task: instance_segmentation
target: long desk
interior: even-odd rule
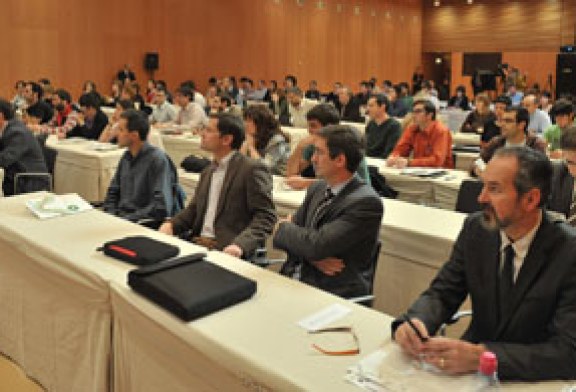
[[[197,252],[200,248],[95,210],[72,216],[41,221],[32,216],[23,205],[25,200],[39,194],[29,194],[0,200],[0,251],[3,256],[0,271],[0,350],[11,358],[49,391],[195,391],[288,390],[325,391],[355,391],[359,389],[343,380],[346,370],[364,356],[377,350],[384,344],[390,344],[389,329],[390,317],[354,304],[218,252],[210,252],[208,258],[213,262],[257,281],[258,290],[254,297],[230,308],[189,323],[184,323],[131,291],[126,284],[126,274],[133,267],[100,254],[95,249],[105,241],[131,235],[147,235],[179,246],[182,254]],[[352,311],[333,325],[351,325],[358,336],[362,356],[331,357],[318,353],[311,348],[311,337],[295,323],[335,302],[347,307]],[[566,382],[528,385],[504,385],[505,390],[521,390],[558,391]],[[425,389],[449,384],[446,377],[432,375],[425,385],[419,380],[414,380],[414,387]],[[395,209],[394,203],[386,204],[389,210]]]
[[[176,166],[179,167],[184,158],[185,158],[192,154],[197,156],[210,158],[212,154],[200,148],[200,136],[194,136],[189,133],[181,135],[172,135],[162,134],[161,137],[165,152],[168,154]]]
[[[109,151],[95,151],[94,147],[96,142],[82,139],[70,139],[58,140],[56,136],[50,136],[46,142],[46,146],[58,152],[54,169],[54,191],[59,194],[72,193],[77,193],[85,199],[92,202],[104,201],[109,184],[115,173],[119,161],[125,149],[117,149]]]
[[[381,252],[375,278],[375,309],[393,315],[398,315],[406,309],[428,285],[433,277],[449,256],[454,242],[461,228],[466,215],[461,213],[428,207],[391,199],[383,199],[385,211],[380,234],[382,242]],[[293,213],[303,201],[305,195],[304,191],[283,190],[282,178],[275,176],[273,198],[278,214],[282,216]],[[180,182],[188,195],[193,195],[199,176],[198,174],[181,172],[179,176]],[[269,240],[268,251],[272,250]]]
[[[460,170],[446,170],[446,174],[439,177],[429,178],[424,178],[402,174],[402,170],[385,166],[385,160],[373,158],[367,158],[368,164],[379,168],[379,172],[384,176],[389,186],[399,192],[398,199],[404,201],[436,207],[448,210],[454,210],[455,208],[460,186],[463,180],[470,178],[468,172]]]

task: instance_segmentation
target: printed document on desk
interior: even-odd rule
[[[27,208],[36,215],[39,219],[45,219],[68,215],[71,215],[86,211],[93,209],[92,206],[78,195],[74,194],[58,195],[49,194],[28,200],[26,203]]]

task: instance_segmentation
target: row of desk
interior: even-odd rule
[[[353,326],[359,339],[362,355],[366,355],[390,343],[389,316],[354,304],[218,252],[210,252],[208,257],[212,262],[257,281],[258,291],[250,300],[190,323],[184,323],[131,291],[126,284],[126,276],[131,266],[105,256],[96,250],[104,242],[130,235],[146,235],[178,246],[183,254],[198,252],[201,248],[95,210],[72,216],[39,221],[24,206],[25,200],[42,194],[30,194],[0,200],[0,251],[3,257],[0,273],[0,350],[12,359],[49,391],[239,391],[354,391],[358,388],[344,381],[346,370],[360,359],[356,356],[334,357],[319,354],[310,348],[311,338],[296,322],[336,302],[352,310],[336,324]],[[507,385],[506,390],[560,390],[564,382],[530,385]],[[435,388],[448,380],[444,377],[433,375]],[[389,216],[395,208],[389,207]]]

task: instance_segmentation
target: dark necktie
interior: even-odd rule
[[[318,223],[319,218],[323,215],[322,214],[335,196],[333,192],[332,192],[330,188],[327,188],[324,197],[318,205],[318,206],[315,211],[311,220],[311,225],[312,227],[316,227]]]
[[[515,253],[514,249],[510,243],[504,250],[504,264],[500,276],[499,288],[500,302],[500,313],[501,317],[508,311],[507,307],[510,300],[511,295],[514,283],[514,261]]]

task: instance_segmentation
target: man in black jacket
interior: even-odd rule
[[[22,122],[14,119],[12,108],[10,103],[4,99],[0,99],[0,167],[4,169],[4,178],[2,186],[4,195],[9,196],[14,195],[14,186],[15,176],[20,173],[47,173],[46,165],[42,153],[41,149],[35,137],[25,126]],[[19,185],[18,192],[29,192],[48,189],[49,184],[47,178],[31,178],[25,178]]]
[[[472,373],[477,370],[482,352],[489,351],[495,353],[498,360],[498,376],[504,380],[523,380],[574,379],[576,375],[576,241],[576,233],[564,222],[553,219],[543,208],[550,192],[551,164],[544,154],[526,147],[505,147],[497,151],[487,166],[484,176],[484,187],[478,199],[484,207],[483,212],[474,214],[467,218],[455,244],[450,259],[441,269],[429,287],[410,308],[406,316],[392,323],[393,336],[404,351],[413,356],[422,358],[448,374]],[[473,317],[461,340],[433,336],[441,325],[449,320],[468,296],[471,300]]]
[[[71,131],[67,133],[67,137],[81,137],[93,140],[98,140],[102,132],[108,123],[108,117],[100,110],[100,100],[96,94],[92,93],[87,93],[80,96],[79,103],[83,116],[81,116],[76,127]]]

